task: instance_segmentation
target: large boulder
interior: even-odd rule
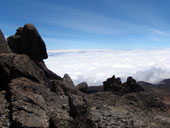
[[[27,24],[23,26],[25,27],[19,27],[16,32],[15,35],[8,37],[7,41],[10,47],[13,51],[14,53],[21,54],[25,54],[29,56],[32,60],[37,61],[42,61],[42,60],[47,58],[48,56],[46,51],[46,47],[44,42],[41,37],[34,25],[30,24]]]
[[[0,28],[0,53],[11,53],[12,52],[7,43],[6,42],[5,38]]]
[[[139,92],[144,91],[144,88],[138,84],[134,78],[130,76],[130,77],[127,78],[127,82],[123,84],[128,87],[129,92]]]
[[[75,88],[80,91],[85,92],[87,91],[88,85],[86,82],[81,82],[83,83],[78,84]]]

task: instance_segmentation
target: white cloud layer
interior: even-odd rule
[[[170,78],[170,49],[163,49],[161,50],[58,50],[48,51],[49,57],[45,62],[47,65],[47,67],[57,74],[63,77],[64,74],[67,73],[70,75],[73,80],[75,84],[85,81],[90,85],[101,85],[104,80],[113,75],[116,75],[117,77],[121,77],[124,82],[127,76],[132,76],[138,81],[144,81],[154,83],[156,83],[163,79],[168,78]]]

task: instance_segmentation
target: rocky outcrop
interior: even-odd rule
[[[104,82],[104,86],[94,87],[87,87],[87,83],[82,83],[75,88],[74,85],[70,77],[67,75],[63,78],[50,71],[46,66],[42,59],[47,58],[40,55],[40,51],[34,52],[34,47],[38,50],[42,49],[42,45],[36,45],[41,42],[40,37],[35,37],[36,33],[35,28],[30,25],[24,25],[26,29],[22,28],[18,29],[14,37],[10,37],[11,42],[14,41],[14,45],[12,50],[16,53],[8,52],[0,53],[0,127],[5,128],[99,128],[97,127],[104,128],[108,127],[115,128],[169,128],[170,124],[170,106],[162,102],[163,97],[144,91],[136,82],[132,77],[129,77],[123,85],[120,78],[115,78],[115,76],[109,78]],[[33,54],[28,53],[32,50]],[[29,45],[31,50],[27,49]],[[18,54],[20,51],[21,48],[22,53]],[[27,44],[24,48],[23,44]],[[35,47],[32,46],[35,42]],[[19,39],[19,42],[15,41]],[[19,47],[19,52],[17,50]]]
[[[105,91],[111,91],[115,93],[116,94],[121,95],[133,92],[140,92],[145,90],[136,82],[136,80],[131,77],[128,77],[126,82],[122,84],[121,79],[119,78],[114,77],[116,76],[112,76],[112,77],[107,79],[107,80],[103,82],[104,90]]]
[[[75,88],[80,91],[85,92],[87,91],[88,86],[86,82],[81,82],[83,83],[78,84]]]
[[[127,86],[130,93],[131,92],[139,92],[144,91],[144,88],[137,83],[136,80],[131,77],[129,77],[128,76],[127,81],[128,82],[124,83],[124,86]]]
[[[25,54],[29,56],[32,60],[37,61],[42,61],[42,60],[47,58],[48,56],[47,57],[46,47],[44,42],[38,32],[34,25],[30,24],[27,24],[23,26],[25,27],[19,27],[16,32],[15,35],[8,37],[7,41],[10,47],[13,51],[14,53],[21,54]]]
[[[71,78],[68,74],[64,74],[63,81],[64,82],[73,87],[74,87],[74,84]]]
[[[48,73],[43,70],[33,61],[29,57],[25,55],[11,54],[0,54],[1,83],[0,88],[1,88],[0,95],[3,91],[7,93],[8,97],[4,97],[2,100],[3,106],[7,106],[6,111],[10,113],[6,114],[4,110],[4,115],[7,119],[8,124],[5,123],[4,125],[8,125],[13,128],[17,128],[24,127],[30,128],[34,127],[39,128],[47,128],[53,124],[52,122],[58,122],[54,125],[57,127],[69,126],[73,119],[70,115],[70,107],[69,94],[76,93],[76,90],[73,90],[73,88],[69,88],[70,86],[65,83],[61,80],[56,78],[56,76],[48,78]],[[11,118],[6,117],[8,116]]]
[[[113,75],[112,77],[107,79],[107,80],[103,82],[104,87],[104,91],[113,91],[117,92],[122,90],[125,89],[122,85],[122,83],[120,79],[121,78],[117,78]]]
[[[6,42],[5,38],[0,28],[0,53],[11,53],[12,52],[7,43]]]

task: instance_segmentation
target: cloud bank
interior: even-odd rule
[[[58,50],[48,51],[49,57],[45,62],[46,63],[48,68],[57,74],[63,77],[64,74],[67,73],[71,76],[75,84],[85,81],[90,85],[101,85],[104,80],[113,75],[116,75],[117,77],[121,77],[124,82],[128,76],[132,76],[138,81],[144,81],[154,83],[156,83],[163,79],[170,78],[170,59],[169,57],[170,53],[170,49],[162,49],[160,50]]]

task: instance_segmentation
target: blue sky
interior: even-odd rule
[[[27,23],[31,23],[35,25],[47,45],[47,49],[139,49],[149,49],[170,48],[170,0],[1,0],[0,15],[0,27],[4,33],[6,37],[14,34],[16,29],[20,26],[22,26]]]

